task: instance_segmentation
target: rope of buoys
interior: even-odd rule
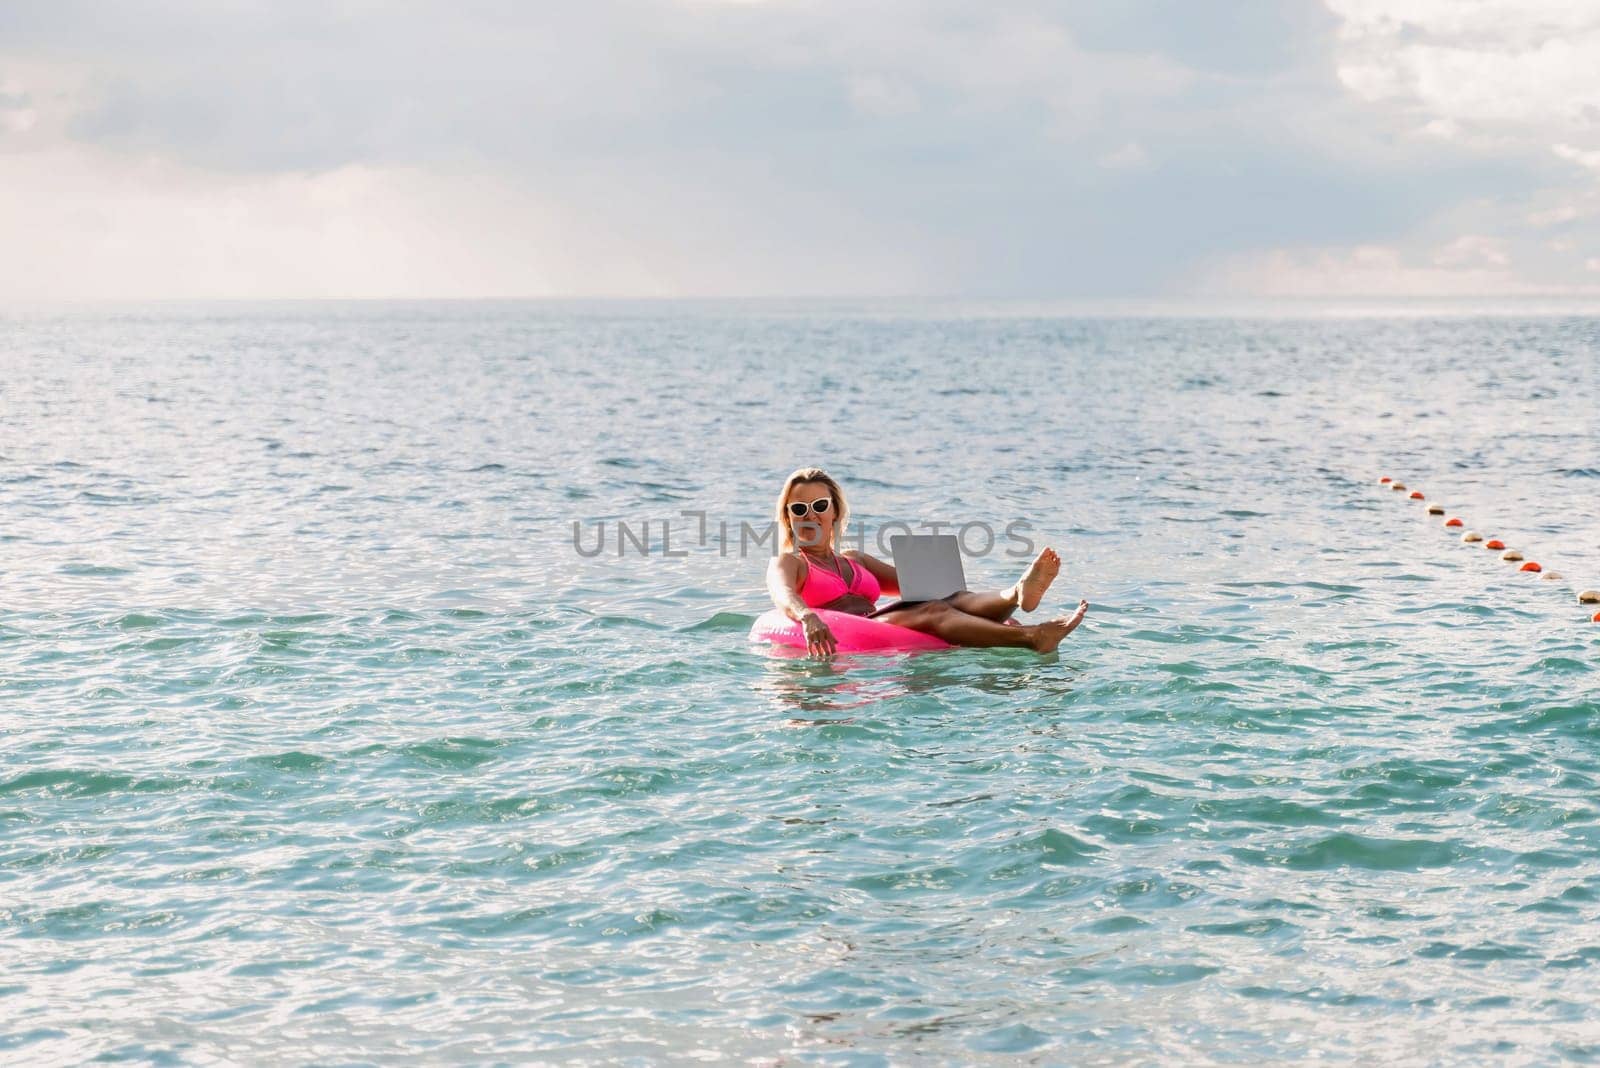
[[[1487,539],[1476,530],[1464,530],[1460,537],[1461,542],[1468,544],[1482,544],[1486,550],[1501,551],[1500,560],[1512,563],[1520,563],[1519,572],[1539,574],[1546,580],[1558,580],[1564,578],[1559,572],[1545,569],[1536,561],[1526,560],[1521,552],[1507,547],[1501,539],[1492,537]],[[1577,593],[1579,604],[1600,604],[1600,590],[1587,589]],[[1408,487],[1389,476],[1382,476],[1378,482],[1396,491],[1405,491]],[[1447,528],[1464,528],[1464,520],[1456,516],[1449,516],[1442,525]],[[1426,510],[1428,515],[1445,515],[1445,509],[1440,504],[1429,504]],[[1409,500],[1426,500],[1421,490],[1409,491]],[[1600,623],[1600,611],[1592,617],[1592,622]]]

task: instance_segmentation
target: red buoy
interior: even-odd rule
[[[1502,550],[1506,547],[1500,539],[1491,539],[1486,542],[1484,547],[1489,550]]]
[[[1593,622],[1600,623],[1600,612],[1597,612],[1592,619]]]
[[[1462,520],[1458,517],[1452,517],[1447,519],[1444,525],[1446,527],[1460,527],[1464,525]]]
[[[1529,561],[1521,566],[1519,570],[1525,572],[1542,572],[1542,567],[1537,562]]]
[[[1393,481],[1391,477],[1385,476],[1380,479],[1380,484],[1388,484]]]
[[[1419,491],[1414,491],[1409,494],[1410,499],[1419,500],[1425,499],[1423,493]]]

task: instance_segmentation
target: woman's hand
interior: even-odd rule
[[[810,656],[821,658],[830,657],[837,651],[837,642],[830,629],[815,612],[807,612],[800,621],[804,630],[807,651]]]

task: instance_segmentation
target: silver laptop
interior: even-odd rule
[[[937,600],[966,589],[959,544],[956,535],[899,535],[890,538],[890,544],[898,577],[901,599],[907,601]]]

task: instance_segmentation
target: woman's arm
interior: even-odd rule
[[[799,592],[802,582],[801,563],[795,556],[781,556],[772,560],[768,568],[767,585],[774,604],[784,615],[800,624],[805,632],[808,653],[817,656],[828,656],[836,652],[837,643],[829,628],[804,601]]]
[[[896,598],[900,592],[896,570],[893,565],[886,563],[860,551],[848,550],[842,554],[848,559],[861,565],[878,580],[882,595]]]

